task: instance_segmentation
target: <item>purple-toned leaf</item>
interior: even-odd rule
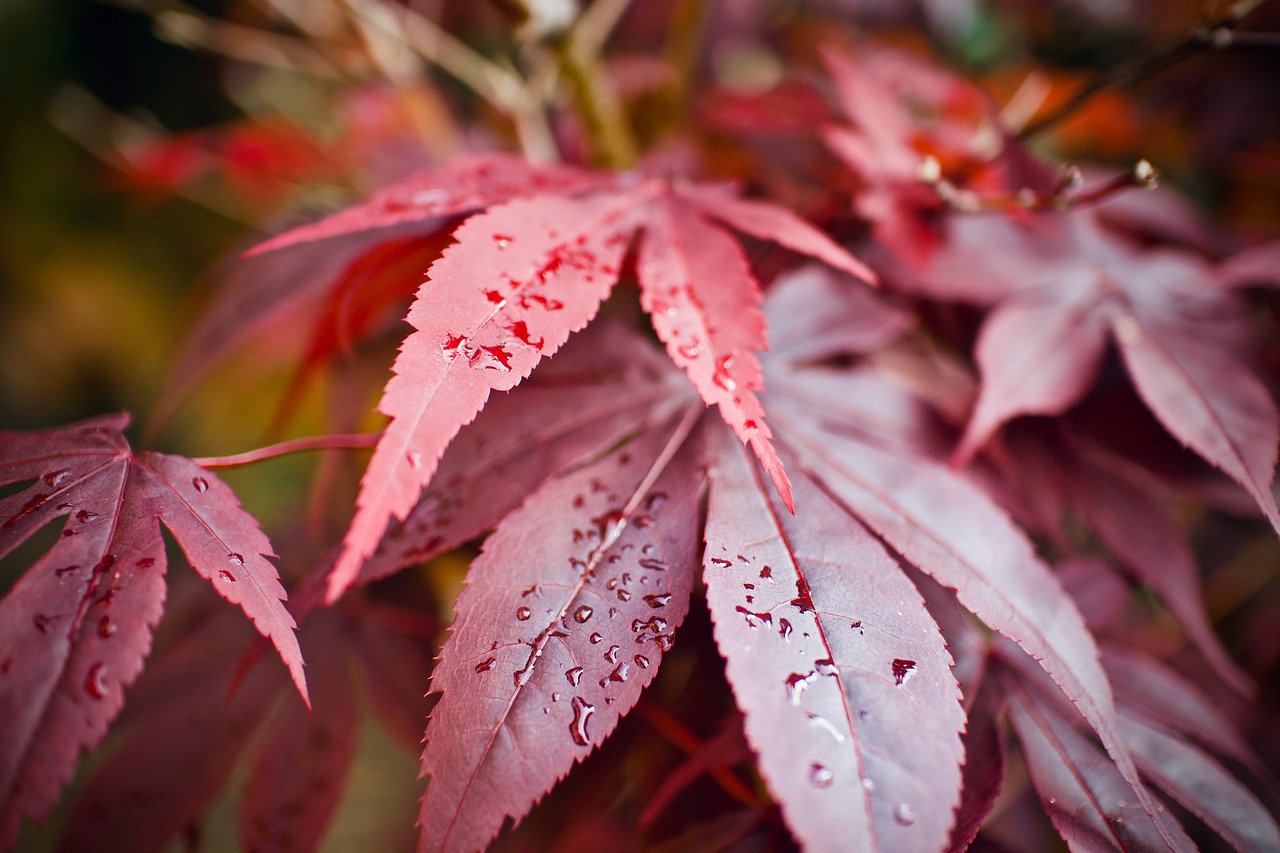
[[[725,438],[716,452],[709,497],[704,574],[718,644],[762,772],[799,841],[808,849],[939,849],[948,838],[960,785],[962,710],[945,643],[918,593],[873,536],[807,479],[796,480],[797,513],[793,518],[773,497],[742,451]]]
[[[1050,705],[1041,701],[1038,696],[1006,679],[1008,712],[1021,745],[1027,769],[1045,812],[1069,847],[1073,850],[1196,850],[1196,846],[1163,806],[1157,806],[1153,814],[1132,798],[1132,789],[1111,760],[1087,740]]]
[[[1196,747],[1134,717],[1121,715],[1122,733],[1144,775],[1198,817],[1239,851],[1280,850],[1280,829],[1261,803],[1217,762]]]
[[[1160,595],[1201,652],[1212,663],[1220,678],[1247,696],[1255,690],[1252,681],[1231,658],[1217,638],[1208,620],[1200,590],[1200,578],[1186,534],[1177,527],[1164,508],[1151,499],[1149,495],[1120,478],[1087,464],[1080,464],[1072,467],[1070,482],[1073,487],[1077,505],[1106,545],[1128,565],[1145,584]]]
[[[1240,362],[1222,348],[1205,343],[1190,330],[1137,313],[1119,313],[1113,322],[1114,334],[1130,374],[1142,399],[1174,436],[1239,482],[1252,496],[1274,528],[1280,533],[1280,512],[1271,488],[1280,440],[1280,415],[1265,386]]]
[[[217,614],[190,632],[151,664],[130,695],[130,705],[117,736],[117,746],[80,791],[59,849],[68,853],[91,850],[107,853],[148,853],[164,849],[175,837],[195,824],[225,785],[250,740],[248,736],[289,682],[282,668],[269,659],[261,660],[231,693],[231,685],[241,658],[255,640],[242,621]]]
[[[1174,731],[1191,737],[1248,767],[1258,768],[1259,761],[1232,721],[1201,688],[1156,659],[1134,650],[1109,645],[1103,647],[1101,660],[1115,686],[1117,697],[1127,712],[1139,711],[1145,716]]]
[[[826,234],[785,208],[769,203],[739,198],[726,188],[680,183],[675,186],[677,194],[698,208],[702,214],[760,239],[779,244],[793,251],[822,261],[835,269],[841,270],[867,283],[876,283],[878,279],[874,272],[829,238]]]
[[[8,553],[45,525],[65,516],[60,535],[19,580],[0,605],[0,710],[7,722],[0,740],[0,790],[7,792],[0,811],[0,843],[12,839],[22,816],[39,817],[52,805],[74,766],[79,750],[96,745],[123,704],[123,690],[137,677],[151,644],[151,632],[162,611],[166,562],[159,521],[171,530],[194,568],[225,598],[237,604],[275,644],[305,699],[301,657],[275,569],[264,557],[271,548],[254,519],[242,510],[230,488],[189,460],[151,453],[134,456],[121,432],[128,417],[115,415],[47,431],[0,434],[0,484],[30,482],[27,488],[0,500],[0,554]]]
[[[227,601],[239,605],[264,637],[272,641],[305,702],[307,696],[302,657],[294,633],[295,623],[282,601],[287,597],[274,567],[266,557],[274,557],[270,543],[254,518],[243,510],[231,489],[215,476],[186,458],[145,452],[137,457],[131,474],[130,493],[125,498],[138,500],[170,530],[192,567]]]
[[[1132,598],[1132,587],[1117,571],[1104,561],[1089,557],[1072,556],[1064,558],[1055,565],[1055,571],[1060,581],[1080,609],[1090,630],[1096,634],[1101,633],[1125,613]]]
[[[760,309],[760,289],[738,244],[729,234],[699,217],[689,206],[665,199],[653,203],[637,262],[642,304],[673,362],[685,371],[707,405],[718,405],[721,416],[743,443],[751,445],[789,509],[792,503],[790,483],[773,446],[763,410],[755,393],[763,388],[763,378],[755,352],[766,348],[765,321]]]
[[[1247,248],[1235,254],[1219,267],[1218,278],[1226,287],[1241,287],[1261,285],[1273,286],[1280,285],[1280,241],[1272,241]]]
[[[1115,707],[1109,683],[1097,659],[1097,648],[1077,608],[1049,569],[1035,556],[1030,541],[979,489],[935,462],[894,453],[818,426],[814,413],[782,397],[771,408],[786,443],[797,448],[803,469],[845,507],[913,565],[956,593],[962,604],[995,631],[1014,641],[1036,660],[1083,713],[1144,805],[1154,813],[1156,806],[1140,785],[1138,774],[1119,737]]]
[[[551,475],[576,462],[599,454],[642,426],[658,424],[672,414],[674,406],[688,403],[687,383],[682,382],[656,347],[608,318],[600,317],[582,332],[572,337],[555,359],[544,361],[515,395],[494,397],[473,423],[463,428],[444,454],[437,473],[404,523],[392,523],[381,544],[362,566],[357,583],[364,584],[427,560],[490,529]]]
[[[1005,778],[1005,743],[1001,728],[1003,709],[994,688],[981,689],[968,708],[963,739],[965,759],[962,771],[962,785],[960,802],[956,810],[956,819],[946,850],[957,851],[967,850],[994,807],[996,799],[1001,793]]]
[[[906,333],[916,323],[909,311],[888,305],[863,285],[822,266],[809,265],[779,278],[765,296],[765,309],[769,318],[769,336],[773,352],[785,352],[790,363],[803,364],[838,356],[871,352],[885,347]],[[822,312],[814,312],[814,306],[823,306]]]
[[[520,157],[498,154],[489,154],[457,158],[441,168],[418,174],[375,193],[365,201],[311,224],[290,230],[255,247],[250,254],[255,255],[284,248],[298,243],[315,241],[407,223],[420,223],[456,217],[519,198],[573,190],[600,184],[605,180],[601,175],[572,167],[556,165],[535,165]]]
[[[675,429],[652,430],[598,461],[543,486],[499,525],[472,566],[456,607],[458,616],[432,678],[431,691],[441,694],[427,730],[421,769],[430,778],[420,814],[422,850],[472,850],[488,845],[508,817],[519,820],[548,789],[607,736],[653,678],[675,630],[686,615],[695,572],[701,483],[690,448],[684,446],[694,407]]]
[[[285,707],[277,710],[271,726],[260,736],[260,746],[241,795],[239,837],[242,850],[311,852],[319,846],[338,805],[354,749],[359,715],[349,676],[349,665],[341,614],[330,611],[314,614],[302,630],[302,644],[310,661],[309,681],[314,703],[310,709],[294,696],[284,697]]]
[[[404,520],[433,474],[448,442],[482,409],[492,390],[510,390],[593,317],[617,277],[628,243],[630,195],[602,195],[582,201],[551,197],[515,201],[471,218],[455,234],[459,242],[434,263],[407,319],[415,328],[404,343],[378,409],[392,418],[377,447],[362,482],[355,515],[330,578],[328,600],[336,600],[355,579],[362,561],[373,552],[391,518]]]
[[[1051,294],[1040,291],[1018,295],[1001,303],[987,318],[978,337],[975,354],[982,376],[981,392],[954,458],[955,464],[965,465],[1002,423],[1017,415],[1059,415],[1081,399],[1095,380],[1105,350],[1107,325],[1097,308],[1097,297],[1091,286],[1069,300],[1059,291]]]

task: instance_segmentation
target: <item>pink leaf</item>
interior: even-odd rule
[[[945,644],[916,590],[871,535],[807,479],[796,481],[798,514],[791,518],[771,497],[740,450],[723,440],[712,475],[704,570],[717,641],[763,773],[798,839],[809,849],[939,849],[946,841],[959,795],[963,715]]]
[[[1205,343],[1177,325],[1135,313],[1121,313],[1113,322],[1115,337],[1138,392],[1171,434],[1239,482],[1252,496],[1274,528],[1280,533],[1280,512],[1271,488],[1280,440],[1280,415],[1266,388],[1247,368],[1223,349]]]
[[[421,768],[430,778],[420,815],[422,850],[472,850],[486,846],[509,816],[519,820],[542,794],[607,736],[653,678],[675,630],[686,616],[695,570],[700,480],[689,451],[681,449],[691,420],[687,415],[679,428],[652,431],[599,460],[539,489],[490,536],[457,603],[458,617],[432,679],[432,691],[441,694],[428,727]]]
[[[868,288],[822,266],[809,265],[779,278],[765,296],[765,309],[769,318],[769,335],[772,350],[785,353],[790,362],[802,364],[839,356],[872,352],[887,346],[905,334],[915,323],[913,315],[904,309],[887,304]],[[815,312],[814,306],[822,306],[821,312]]]
[[[1074,299],[1037,292],[1008,299],[994,310],[983,325],[974,353],[982,374],[981,392],[954,458],[954,464],[964,465],[1002,423],[1013,417],[1027,414],[1060,415],[1082,398],[1095,379],[1106,347],[1106,323],[1097,309],[1097,295],[1087,292]]]
[[[687,385],[676,378],[659,350],[618,323],[601,316],[582,332],[572,337],[554,360],[544,361],[522,386],[518,395],[501,395],[490,402],[473,423],[463,428],[445,453],[435,477],[403,524],[392,523],[378,550],[363,564],[357,583],[367,583],[423,561],[489,530],[551,475],[573,463],[596,455],[635,431],[637,425],[657,425],[688,401]]]
[[[1170,814],[1160,805],[1153,815],[1129,797],[1129,784],[1109,759],[1031,691],[1024,690],[1007,678],[1009,714],[1021,744],[1028,771],[1042,804],[1059,833],[1073,849],[1155,850],[1165,848],[1190,851],[1197,848]]]
[[[415,223],[467,214],[517,198],[577,189],[602,183],[603,176],[571,167],[559,166],[535,166],[523,158],[498,154],[458,158],[441,168],[419,174],[381,190],[362,202],[312,224],[293,229],[256,246],[249,254],[254,255],[283,248],[298,243],[327,239],[347,234],[411,222]]]
[[[364,559],[372,553],[392,517],[403,520],[430,479],[449,441],[482,409],[492,390],[509,390],[529,374],[542,357],[552,355],[570,335],[588,323],[616,279],[628,241],[629,196],[603,195],[582,201],[551,197],[515,201],[469,219],[456,233],[458,242],[433,265],[407,319],[417,329],[405,340],[379,409],[392,418],[363,477],[355,515],[330,579],[328,598],[334,601],[353,582]]]
[[[814,258],[873,285],[878,279],[874,272],[833,241],[824,233],[785,208],[769,203],[738,198],[716,187],[681,183],[676,185],[677,194],[698,208],[702,214],[728,225],[738,231],[781,245],[798,253]]]
[[[815,425],[813,414],[789,401],[773,405],[774,418],[786,443],[798,449],[802,467],[836,499],[906,559],[945,586],[954,589],[960,602],[993,630],[1013,640],[1034,658],[1084,714],[1146,808],[1155,809],[1118,734],[1116,712],[1108,680],[1097,660],[1097,648],[1079,612],[1048,568],[1034,554],[1030,542],[980,490],[935,463],[890,452]]]
[[[980,691],[967,710],[964,738],[965,761],[962,770],[962,791],[950,840],[946,846],[947,850],[967,850],[992,811],[1002,790],[1006,775],[1005,758],[1006,747],[1001,724],[1001,700],[995,697],[996,690],[991,686]]]
[[[790,484],[770,440],[772,436],[755,393],[764,383],[754,351],[765,349],[765,320],[759,309],[760,291],[736,242],[723,231],[707,223],[687,207],[664,198],[649,217],[638,261],[642,304],[675,364],[685,370],[706,403],[718,405],[722,417],[744,443],[749,444],[765,467],[789,510],[791,506]]]

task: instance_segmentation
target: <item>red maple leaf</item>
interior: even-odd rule
[[[0,602],[0,710],[6,721],[0,741],[0,788],[6,792],[0,812],[0,839],[12,840],[21,816],[42,817],[72,771],[79,749],[95,746],[123,704],[123,691],[140,672],[164,598],[165,548],[159,524],[169,529],[191,564],[223,598],[238,605],[279,651],[299,692],[306,698],[302,659],[274,565],[269,542],[226,485],[189,459],[150,452],[134,454],[123,436],[127,415],[102,417],[57,429],[26,433],[0,433],[0,485],[27,483],[25,488],[0,500],[0,555],[6,555],[48,524],[65,517],[60,535]]]
[[[334,600],[356,579],[362,562],[374,551],[390,520],[406,518],[452,439],[484,407],[492,390],[510,390],[590,321],[617,280],[632,242],[641,235],[636,264],[642,302],[675,364],[682,366],[708,406],[714,403],[743,442],[751,445],[789,506],[789,487],[756,395],[762,384],[756,353],[766,346],[758,282],[725,226],[820,259],[870,281],[872,273],[821,233],[781,207],[739,199],[731,189],[628,175],[605,181],[580,175],[556,194],[535,195],[498,205],[466,221],[453,235],[457,241],[431,268],[407,319],[415,330],[405,341],[378,409],[391,418],[362,481],[357,510],[330,580],[329,597]],[[385,190],[365,204],[271,241],[256,251],[434,216],[456,191],[415,181]],[[516,185],[526,191],[534,177]]]

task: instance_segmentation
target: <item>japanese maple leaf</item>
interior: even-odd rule
[[[703,575],[721,652],[761,769],[791,828],[809,846],[856,841],[869,849],[940,848],[948,842],[961,790],[963,712],[944,637],[898,561],[908,562],[953,590],[960,603],[1036,658],[1064,694],[1079,705],[1145,810],[1156,813],[1122,740],[1110,687],[1084,620],[1051,570],[1034,555],[1031,544],[982,490],[917,446],[900,423],[925,416],[923,405],[870,368],[829,366],[902,331],[902,319],[890,310],[859,312],[860,296],[842,300],[829,277],[805,273],[778,284],[769,301],[807,309],[813,335],[794,317],[782,339],[795,343],[767,356],[780,454],[790,457],[797,513],[792,517],[763,468],[689,390],[670,385],[672,415],[595,460],[550,476],[500,522],[473,566],[430,688],[441,696],[428,725],[421,769],[429,781],[420,816],[423,850],[473,849],[489,843],[507,819],[517,819],[612,730],[652,677],[686,611],[697,570],[694,542],[701,534]],[[985,809],[981,792],[966,805],[967,813]],[[699,524],[702,489],[709,490],[705,524]]]
[[[461,157],[440,168],[421,173],[371,196],[364,204],[314,224],[291,230],[254,248],[227,271],[213,300],[185,341],[160,408],[166,412],[216,363],[255,335],[270,334],[273,340],[311,328],[300,377],[360,336],[369,320],[412,296],[460,218],[494,204],[524,196],[601,183],[601,175],[563,166],[535,166],[520,158],[502,155]]]
[[[349,596],[341,606],[312,614],[298,632],[307,660],[313,707],[309,708],[292,693],[286,670],[268,658],[259,658],[245,672],[244,655],[253,645],[253,634],[219,613],[177,612],[189,627],[174,643],[158,651],[130,692],[130,701],[111,738],[109,757],[93,769],[72,804],[61,849],[115,851],[160,850],[200,821],[240,767],[247,769],[240,805],[239,836],[242,849],[315,850],[323,838],[343,794],[361,725],[360,695],[364,695],[385,729],[408,750],[418,745],[425,708],[420,683],[430,668],[429,643],[432,625],[418,613]]]
[[[629,248],[639,233],[637,268],[642,303],[673,361],[684,369],[706,403],[718,405],[723,418],[758,455],[788,505],[790,491],[755,392],[762,386],[755,353],[766,346],[759,288],[742,251],[724,226],[778,243],[870,280],[872,273],[823,234],[782,208],[740,199],[728,188],[628,175],[600,185],[516,199],[468,219],[453,235],[457,241],[431,268],[407,318],[415,330],[405,340],[378,409],[391,418],[362,481],[357,509],[330,580],[329,597],[334,600],[351,584],[393,518],[403,520],[431,478],[448,443],[484,407],[492,390],[509,390],[521,382],[544,356],[552,355],[593,317],[619,276]],[[386,204],[408,191],[392,188],[370,203],[269,243],[268,248],[411,219],[403,205]],[[434,192],[416,185],[417,194]]]
[[[1139,396],[1171,434],[1241,484],[1279,531],[1280,515],[1271,488],[1280,436],[1280,416],[1268,392],[1244,361],[1251,336],[1242,306],[1218,279],[1218,270],[1195,254],[1171,249],[1144,250],[1106,232],[1089,211],[1076,211],[1020,225],[1002,217],[966,218],[955,221],[948,243],[928,271],[924,284],[933,294],[968,301],[996,303],[980,332],[975,355],[982,374],[982,390],[954,458],[958,465],[967,461],[1005,420],[1022,414],[1059,415],[1081,400],[1097,376],[1108,339],[1115,342]]]
[[[42,817],[71,773],[79,749],[95,746],[123,704],[123,690],[138,676],[163,604],[166,561],[160,523],[171,532],[193,567],[227,600],[238,605],[279,651],[301,695],[306,696],[302,659],[266,538],[226,485],[189,459],[150,452],[134,454],[122,434],[129,416],[116,414],[46,431],[0,434],[0,485],[27,483],[23,489],[0,500],[0,556],[9,553],[41,529],[60,518],[66,518],[56,542],[34,562],[0,604],[0,711],[6,721],[0,741],[0,789],[6,791],[0,817],[0,838],[11,842],[21,816]]]

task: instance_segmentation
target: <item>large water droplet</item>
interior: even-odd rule
[[[198,493],[206,493],[209,487],[208,481],[201,477],[196,477],[192,479],[192,485]]]
[[[843,743],[846,736],[834,727],[831,722],[817,714],[810,712],[806,712],[806,717],[811,724],[825,731],[829,734],[839,743]]]
[[[798,705],[802,695],[809,685],[809,684],[816,676],[816,672],[811,672],[807,674],[793,673],[788,676],[784,683],[787,691],[787,695],[789,700],[792,705]]]
[[[37,613],[32,616],[33,624],[37,631],[43,634],[47,634],[53,621],[53,617],[43,614]]]
[[[496,662],[496,658],[491,656],[477,664],[475,667],[475,672],[482,673],[491,670]]]
[[[109,689],[106,667],[103,663],[95,663],[89,669],[86,676],[84,687],[86,692],[91,698],[101,700],[107,696]]]
[[[580,605],[574,612],[573,617],[576,622],[580,624],[586,623],[591,617],[593,613],[593,609],[589,606],[585,605]]]
[[[643,599],[652,609],[664,608],[672,596],[670,593],[662,593],[660,594],[653,594],[644,596]]]
[[[155,564],[155,559],[150,557],[141,559],[136,562],[135,567],[139,569],[144,569],[149,568]]]
[[[611,645],[604,655],[604,659],[610,663],[617,663],[620,650],[619,645]]]
[[[83,523],[88,523],[97,519],[98,515],[90,510],[82,509],[76,513],[76,519]]]
[[[630,664],[623,662],[618,664],[612,672],[604,679],[599,682],[601,687],[605,687],[608,682],[625,682],[629,676],[630,670]]]
[[[578,746],[587,746],[591,743],[588,731],[588,722],[596,708],[580,696],[575,696],[571,701],[573,712],[573,718],[570,724],[569,728],[572,739]]]
[[[894,807],[893,815],[895,822],[904,826],[908,826],[914,823],[915,817],[913,809],[906,803],[900,803]]]
[[[567,680],[572,686],[576,686],[580,683],[584,670],[582,666],[575,666],[566,671],[565,674]]]
[[[109,616],[105,615],[99,620],[98,627],[98,635],[104,639],[109,638],[117,633],[118,627]]]
[[[712,564],[721,567],[728,567],[732,566],[732,562],[728,560],[720,558],[711,558],[710,561]]]
[[[503,234],[496,234],[492,236],[496,246],[501,251],[510,245],[513,239],[511,236]]]
[[[49,487],[58,488],[64,485],[72,479],[72,472],[66,469],[62,469],[51,473],[45,474],[42,479]]]
[[[620,601],[626,602],[631,600],[632,596],[631,592],[625,589],[618,589],[616,593],[617,597]]]
[[[650,662],[648,658],[638,654],[633,657],[635,664],[642,669],[646,669],[650,667]]]
[[[229,553],[228,558],[229,562],[238,567],[243,567],[245,564],[245,559],[240,553]]]
[[[900,686],[908,679],[916,667],[916,662],[908,659],[895,659],[892,663],[892,671],[896,684]]]
[[[833,783],[833,775],[830,769],[819,763],[813,763],[810,765],[809,778],[810,783],[816,787],[821,788],[827,788]]]
[[[227,583],[236,583],[237,579],[230,571],[224,569],[219,571],[219,576],[221,580]]]
[[[643,568],[654,571],[665,571],[669,568],[668,564],[661,560],[650,557],[646,557],[639,560],[638,564]]]
[[[782,638],[788,640],[793,630],[792,624],[785,618],[779,618],[779,633]]]
[[[748,626],[754,629],[766,625],[772,625],[772,615],[769,611],[755,612],[751,611],[740,605],[735,607],[736,611],[742,613],[746,618]]]
[[[589,640],[590,644],[598,644],[602,641],[603,637],[599,632],[595,632],[590,635]]]
[[[838,674],[838,669],[831,658],[815,660],[815,671],[819,674],[825,676],[834,676]]]
[[[516,618],[521,621],[526,621],[531,618],[532,612],[530,608],[522,606],[516,610]]]

